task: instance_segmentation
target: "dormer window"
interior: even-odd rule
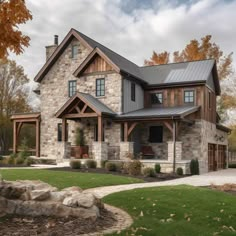
[[[154,104],[162,104],[163,102],[163,93],[162,92],[159,92],[155,93],[151,93],[151,103]]]
[[[76,94],[76,80],[72,80],[68,81],[68,96],[71,97]]]
[[[77,45],[72,45],[72,49],[71,54],[72,59],[76,59],[78,54],[79,46]]]
[[[184,93],[184,103],[187,104],[193,104],[194,102],[194,90],[185,90]]]

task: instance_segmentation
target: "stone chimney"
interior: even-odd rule
[[[54,35],[54,45],[48,46],[46,46],[46,60],[48,60],[53,53],[55,51],[58,46],[58,35]]]

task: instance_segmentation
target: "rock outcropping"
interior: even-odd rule
[[[7,214],[13,214],[33,216],[49,216],[64,217],[68,216],[81,217],[87,219],[87,218],[91,219],[96,220],[99,215],[100,209],[103,208],[103,204],[100,199],[92,194],[88,193],[83,193],[82,189],[78,187],[74,187],[66,188],[60,191],[56,188],[46,183],[39,181],[31,181],[26,180],[22,181],[4,181],[0,182],[0,216]]]

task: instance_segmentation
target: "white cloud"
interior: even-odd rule
[[[234,50],[234,44],[236,40],[236,32],[234,29],[234,23],[236,20],[236,1],[205,0],[197,1],[170,1],[166,0],[158,1],[154,1],[146,7],[135,8],[130,12],[124,11],[121,6],[124,2],[121,0],[76,0],[58,1],[39,0],[41,1],[27,0],[27,5],[33,15],[33,20],[22,27],[23,31],[31,37],[31,46],[25,50],[25,54],[13,58],[20,64],[24,66],[25,70],[32,80],[45,61],[45,46],[53,43],[53,35],[58,33],[60,41],[72,27],[77,29],[138,64],[142,65],[144,60],[150,57],[153,50],[161,51],[166,50],[173,52],[173,51],[182,49],[191,39],[195,38],[199,39],[207,34],[212,34],[214,40],[226,54]]]

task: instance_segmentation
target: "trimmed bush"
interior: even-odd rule
[[[15,164],[20,165],[22,165],[24,163],[25,159],[19,156],[19,158],[18,156],[15,160]]]
[[[141,173],[142,163],[140,161],[136,160],[135,160],[131,162],[129,162],[128,167],[128,174],[135,176],[137,175],[141,175]]]
[[[81,164],[80,160],[71,160],[70,163],[70,167],[73,169],[80,169],[81,168]]]
[[[8,159],[7,162],[7,164],[12,165],[16,164],[15,163],[15,159],[17,159],[11,155]]]
[[[107,163],[107,160],[101,160],[101,168],[105,168],[105,164]]]
[[[161,172],[161,168],[160,164],[155,164],[155,171],[156,173],[160,173]]]
[[[97,166],[97,162],[94,160],[87,160],[86,163],[87,168],[96,168]]]
[[[0,155],[0,160],[1,162],[4,158],[4,157]]]
[[[34,163],[33,159],[29,158],[28,158],[24,160],[24,164],[28,166],[31,166],[33,163],[34,165]]]
[[[143,175],[146,177],[155,177],[156,176],[154,168],[152,168],[146,167],[148,168],[144,168],[143,171]]]
[[[105,169],[109,171],[117,171],[117,167],[116,163],[112,162],[106,162],[105,165]]]
[[[229,164],[228,167],[231,168],[236,168],[236,163],[234,164]]]
[[[190,171],[191,175],[199,175],[199,164],[198,159],[192,159],[190,163]]]
[[[177,175],[183,176],[181,175],[183,175],[183,169],[180,167],[178,167],[176,171]]]

